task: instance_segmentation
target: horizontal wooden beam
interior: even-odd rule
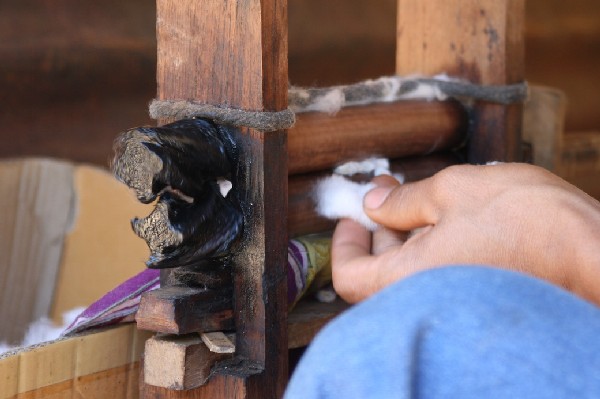
[[[233,329],[233,317],[232,288],[227,288],[216,290],[195,288],[179,286],[167,286],[143,294],[136,317],[138,329],[149,330],[169,334],[185,334],[195,332],[203,332]]]
[[[308,345],[314,337],[326,323],[350,306],[342,300],[338,298],[333,303],[322,303],[312,299],[301,300],[290,313],[288,319],[288,345],[289,349],[299,348]]]
[[[323,113],[298,113],[295,126],[288,130],[288,174],[296,174],[327,169],[345,161],[375,155],[391,158],[397,158],[415,155],[423,155],[450,149],[459,145],[465,140],[468,120],[466,110],[456,101],[437,102],[415,101],[401,101],[401,102],[344,108],[334,115]]]
[[[335,226],[335,222],[321,217],[315,212],[315,204],[312,194],[315,184],[321,179],[329,174],[328,172],[319,172],[293,176],[289,177],[288,206],[288,233],[290,237],[306,234],[332,230]],[[430,155],[423,157],[414,157],[392,161],[391,168],[394,173],[402,173],[407,181],[416,181],[430,176],[450,165],[459,163],[459,159],[451,153]]]

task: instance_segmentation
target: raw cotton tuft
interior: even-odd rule
[[[372,183],[358,183],[351,181],[340,175],[333,175],[318,182],[315,191],[315,196],[317,204],[317,211],[320,215],[330,219],[350,218],[361,224],[371,231],[377,229],[377,224],[370,219],[363,211],[363,199],[366,193],[376,186]]]

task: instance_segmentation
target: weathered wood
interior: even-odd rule
[[[233,329],[233,313],[232,292],[230,288],[216,290],[177,286],[167,286],[143,294],[136,317],[137,326],[141,329],[170,334],[185,334],[195,332],[201,332]]]
[[[315,211],[315,204],[313,196],[314,187],[319,180],[326,176],[330,175],[330,172],[317,172],[307,174],[290,176],[289,182],[288,203],[289,207],[288,214],[288,233],[290,237],[333,230],[336,222],[320,217]],[[450,153],[429,155],[424,157],[416,157],[394,160],[391,164],[392,173],[402,173],[407,182],[419,180],[430,176],[450,165],[459,163],[458,157]]]
[[[144,383],[142,378],[140,378],[139,394],[140,398],[155,399],[193,399],[216,398],[239,399],[245,399],[247,396],[247,380],[241,376],[222,374],[215,374],[210,378],[210,383],[194,389],[182,391],[149,385]],[[142,367],[144,366],[142,361]]]
[[[290,349],[307,346],[314,337],[327,322],[349,307],[344,301],[338,298],[335,302],[329,303],[323,303],[312,300],[301,300],[292,311],[288,318],[288,345]]]
[[[186,390],[195,388],[206,383],[210,376],[211,371],[216,362],[234,356],[229,353],[216,353],[210,350],[197,333],[187,335],[174,336],[170,335],[154,337],[146,341],[144,356],[145,365],[153,365],[144,369],[144,383],[156,386],[178,390]]]
[[[235,344],[222,332],[212,332],[208,333],[201,333],[201,339],[211,352],[220,353],[235,353]]]
[[[470,80],[475,83],[490,85],[500,85],[522,82],[524,78],[524,0],[435,0],[431,1],[409,0],[398,0],[397,47],[396,72],[401,75],[419,74],[432,75],[443,73]],[[505,106],[478,102],[474,107],[469,155],[469,161],[475,163],[497,160],[515,161],[520,159],[521,149],[520,137],[522,105]]]
[[[287,108],[287,1],[264,0],[234,1],[157,0],[157,25],[158,51],[157,74],[159,99],[188,99],[216,105],[227,105],[248,110],[281,110]],[[240,377],[220,376],[210,380],[198,397],[228,397],[273,398],[282,396],[287,379],[286,288],[285,263],[287,251],[287,140],[285,132],[262,133],[244,129],[236,139],[239,146],[241,163],[238,181],[232,182],[240,189],[245,225],[240,251],[233,258],[235,299],[236,355],[258,365],[258,370],[239,371]],[[152,397],[150,390],[143,390],[143,397]]]
[[[288,138],[289,158],[289,173],[293,174],[326,169],[345,161],[376,155],[392,158],[428,154],[453,148],[465,141],[467,126],[467,116],[463,107],[455,101],[439,102],[411,101],[403,101],[395,103],[344,108],[334,115],[323,113],[308,113],[298,114],[295,126],[289,130]]]

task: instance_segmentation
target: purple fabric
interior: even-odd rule
[[[62,334],[63,336],[73,334],[91,328],[119,322],[136,311],[142,294],[144,292],[153,290],[159,287],[160,271],[155,269],[146,269],[137,275],[129,279],[105,295],[82,312],[66,330]]]
[[[138,308],[141,296],[145,292],[159,288],[160,284],[159,277],[161,271],[154,269],[147,269],[121,284],[84,310],[62,334],[64,336],[81,332],[93,328],[133,320],[134,315]],[[288,248],[287,277],[288,289],[288,304],[294,304],[306,286],[309,260],[306,247],[300,241],[290,240]]]
[[[288,247],[287,277],[288,291],[287,297],[289,306],[290,305],[294,304],[302,293],[306,285],[308,270],[308,265],[309,261],[306,247],[302,242],[295,240],[290,240]]]

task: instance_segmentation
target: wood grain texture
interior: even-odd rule
[[[144,384],[179,390],[189,390],[205,384],[209,377],[215,362],[234,356],[230,354],[216,353],[209,350],[198,334],[190,334],[175,336],[170,335],[153,337],[146,342],[144,364]]]
[[[140,398],[153,399],[199,399],[210,398],[245,399],[247,396],[246,381],[243,376],[220,374],[213,375],[209,384],[202,386],[198,388],[184,391],[175,390],[144,384],[142,379],[140,379]]]
[[[329,303],[323,303],[312,300],[303,300],[299,302],[289,315],[288,322],[288,345],[290,349],[299,348],[308,345],[314,337],[327,322],[351,306],[338,298],[335,302]]]
[[[326,169],[348,160],[377,155],[389,158],[396,158],[414,155],[424,155],[456,147],[466,139],[467,117],[465,110],[458,102],[452,101],[444,102],[402,101],[389,104],[375,104],[367,106],[351,107],[343,109],[333,116],[323,113],[314,113],[298,114],[296,125],[289,130],[288,138],[289,158],[289,173],[294,174]]]
[[[288,233],[290,237],[294,237],[306,234],[329,231],[333,230],[336,222],[321,217],[316,213],[313,193],[316,183],[321,179],[331,174],[331,171],[289,176],[289,183],[288,202],[289,206],[288,215]],[[392,161],[391,166],[393,173],[403,173],[407,182],[419,180],[430,176],[446,167],[460,162],[459,157],[451,153],[443,153],[419,157],[411,157]]]
[[[170,334],[185,334],[189,333],[232,329],[233,325],[233,312],[232,293],[231,289],[213,290],[179,286],[166,286],[143,294],[136,316],[137,327],[141,329]]]
[[[120,398],[137,398],[137,364],[142,352],[142,347],[149,335],[136,329],[132,322],[91,333],[72,337],[28,348],[23,348],[15,352],[0,357],[0,398],[70,398],[74,397],[97,398],[113,397]]]
[[[159,99],[185,99],[217,105],[223,105],[250,110],[281,110],[287,108],[287,2],[283,0],[210,0],[206,1],[184,0],[157,0],[157,27],[158,49],[157,74]],[[237,355],[259,364],[262,371],[258,375],[254,372],[237,379],[229,376],[214,377],[202,390],[201,397],[228,397],[273,398],[282,396],[287,378],[286,307],[285,262],[287,251],[287,138],[285,132],[260,133],[252,130],[242,130],[236,138],[239,146],[241,163],[238,180],[233,182],[239,187],[245,219],[245,226],[240,250],[234,256],[234,309],[237,338]],[[152,393],[146,389],[145,397],[152,397]]]
[[[9,399],[68,399],[76,397],[89,398],[109,398],[138,399],[139,362],[136,362],[125,365],[97,372],[70,380],[46,386],[40,387],[34,390],[23,392],[13,396],[2,396],[2,398]]]
[[[424,2],[417,0],[398,0],[396,72],[401,75],[417,74],[432,75],[443,73],[467,79],[473,82],[488,85],[501,85],[521,82],[524,78],[524,0],[437,0]],[[493,104],[480,103],[475,105],[470,150],[470,161],[476,163],[492,160],[520,160],[520,133],[522,109],[521,105],[504,106]]]
[[[157,68],[158,98],[163,99],[191,99],[218,104],[228,104],[235,107],[258,110],[262,109],[262,93],[261,52],[255,50],[261,47],[261,35],[260,18],[252,18],[252,15],[260,16],[260,3],[256,1],[238,2],[234,0],[217,1],[213,0],[199,2],[194,0],[157,0]],[[246,42],[244,47],[235,44]]]

